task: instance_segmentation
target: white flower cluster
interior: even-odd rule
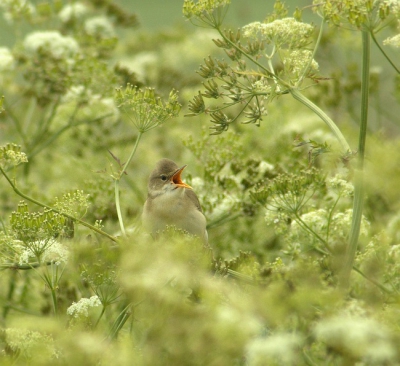
[[[349,209],[344,212],[345,213],[339,212],[332,216],[331,228],[331,232],[339,236],[343,237],[347,237],[351,225],[353,210]],[[362,215],[360,230],[360,236],[364,236],[367,237],[369,232],[370,224],[366,218]]]
[[[81,107],[76,115],[76,119],[81,121],[85,120],[90,121],[107,115],[105,121],[113,123],[119,119],[120,115],[120,111],[117,107],[115,100],[112,98],[106,98],[98,94],[94,94],[91,90],[82,85],[71,86],[62,99],[62,104],[59,109],[55,122],[64,123],[66,116],[69,116],[71,112],[71,103],[75,109],[75,103],[80,103]]]
[[[260,78],[262,79],[258,80],[252,84],[252,88],[254,92],[263,93],[270,93],[272,88],[271,87],[268,83],[268,80],[265,78]]]
[[[36,12],[34,5],[26,0],[0,0],[0,6],[3,10],[3,18],[11,25],[15,19],[24,16],[33,16]]]
[[[372,319],[359,316],[353,316],[339,315],[328,319],[324,319],[315,326],[314,333],[317,339],[325,343],[329,348],[354,360],[360,360],[368,364],[378,365],[391,364],[395,360],[397,352],[392,342],[389,330],[383,325]]]
[[[16,353],[19,352],[26,358],[30,358],[35,354],[34,350],[39,350],[43,355],[43,351],[50,356],[57,358],[57,351],[54,345],[54,340],[50,336],[42,334],[38,332],[25,329],[17,328],[6,328],[4,332],[7,345],[10,349]]]
[[[97,307],[101,305],[101,302],[97,295],[95,295],[89,298],[83,298],[81,299],[77,302],[73,302],[71,306],[67,309],[67,314],[75,318],[79,318],[80,316],[87,317],[89,316],[89,309],[93,307]]]
[[[199,0],[196,2],[192,0],[184,0],[183,11],[185,17],[190,18],[193,16],[200,16],[204,12],[210,13],[216,9],[230,4],[231,0]]]
[[[115,37],[115,31],[113,26],[109,19],[104,16],[100,16],[98,17],[94,17],[89,19],[85,21],[84,28],[87,34],[93,36],[98,36],[104,38],[110,38]]]
[[[274,229],[276,234],[280,235],[286,233],[288,229],[288,217],[274,207],[268,206],[266,209],[264,218],[267,224],[273,226]]]
[[[272,43],[279,47],[286,46],[289,48],[300,48],[308,44],[314,30],[313,26],[307,23],[299,22],[293,18],[289,17],[290,18],[278,19],[270,23],[266,23],[254,22],[247,25],[242,28],[244,36],[250,38],[261,39],[268,43]]]
[[[343,179],[344,178],[340,175],[335,175],[334,177],[327,180],[327,186],[339,192],[340,195],[349,197],[353,196],[354,192],[354,188],[353,184],[350,183]]]
[[[344,212],[338,212],[330,218],[329,235],[328,241],[332,243],[345,241],[350,230],[352,218],[352,209],[349,209]],[[328,221],[329,215],[327,210],[323,209],[318,209],[301,215],[300,220],[322,238],[326,239],[328,226]],[[304,229],[303,224],[298,222],[297,220],[293,220],[290,226],[290,230],[288,233],[287,239],[289,242],[302,244],[309,243],[311,238],[317,239],[313,234]],[[363,215],[361,223],[360,236],[364,237],[368,236],[370,224]]]
[[[383,41],[384,46],[385,45],[389,45],[398,48],[400,47],[400,34],[398,34],[396,35],[388,38]]]
[[[299,355],[299,350],[303,342],[302,337],[296,334],[290,333],[283,333],[279,334],[275,334],[268,337],[258,338],[255,339],[248,344],[246,348],[247,360],[247,364],[250,366],[260,366],[269,364],[276,365],[274,364],[285,365],[295,365]]]
[[[83,4],[78,2],[66,5],[62,8],[58,14],[58,16],[62,22],[66,23],[74,19],[78,19],[83,17],[88,11],[88,8]]]
[[[37,253],[41,253],[40,256],[40,261],[45,262],[51,262],[58,265],[68,262],[69,252],[64,245],[63,245],[52,238],[50,239],[37,241],[32,243],[27,244],[15,244],[21,251],[19,259],[19,264],[24,264],[29,263],[30,258],[38,259],[37,257]]]
[[[0,72],[9,71],[13,69],[14,63],[14,58],[9,49],[5,47],[0,47]]]
[[[36,53],[40,50],[47,52],[55,58],[60,58],[58,59],[74,57],[79,51],[79,46],[77,42],[74,38],[67,36],[63,36],[57,31],[36,31],[27,35],[23,43],[24,48],[29,52]]]
[[[301,76],[305,69],[309,66],[308,74],[315,74],[319,71],[319,66],[317,62],[312,58],[312,52],[309,50],[300,50],[296,49],[290,51],[283,59],[283,63],[286,71],[287,71],[297,76]]]

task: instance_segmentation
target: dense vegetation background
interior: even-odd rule
[[[176,1],[109,1],[105,0],[32,2],[21,0],[0,0],[0,92],[3,96],[0,126],[0,363],[6,365],[24,364],[211,365],[400,365],[400,227],[399,54],[398,23],[400,8],[398,1],[362,1],[278,2],[228,0]],[[187,167],[183,178],[197,193],[207,218],[210,247],[205,247],[195,238],[170,227],[155,241],[140,229],[140,216],[147,192],[147,179],[156,162],[165,156]]]

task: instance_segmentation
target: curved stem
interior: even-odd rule
[[[286,83],[260,63],[252,57],[228,38],[226,37],[218,26],[214,26],[215,28],[224,40],[224,41],[228,43],[234,48],[242,54],[256,65],[261,69],[269,76],[280,81],[281,83],[285,85]]]
[[[126,163],[124,164],[122,169],[117,178],[115,178],[114,184],[116,208],[119,222],[122,233],[125,237],[126,233],[124,226],[122,215],[120,204],[119,189],[119,183],[121,179],[132,159],[137,149],[140,140],[143,134],[144,133],[140,130],[135,143],[135,144],[129,157]]]
[[[98,233],[106,237],[114,242],[119,242],[116,238],[96,227],[84,221],[73,216],[56,209],[43,203],[32,198],[28,196],[19,190],[13,182],[8,176],[2,167],[0,165],[0,171],[6,179],[11,186],[15,193],[21,197],[41,207],[46,208],[54,212],[64,216]]]
[[[359,268],[353,265],[352,269],[354,270],[361,275],[361,276],[375,285],[379,288],[386,293],[390,294],[394,293],[393,292],[380,283],[364,274]]]
[[[329,241],[330,229],[331,220],[333,215],[334,210],[336,207],[341,197],[341,194],[338,194],[338,196],[336,200],[330,210],[328,217],[327,228],[326,235],[326,239],[327,243]]]
[[[400,69],[396,67],[396,66],[389,57],[380,45],[375,37],[373,30],[371,30],[370,33],[372,39],[375,44],[378,48],[382,54],[396,71],[398,73],[400,73]]]
[[[330,117],[322,110],[316,105],[302,94],[298,89],[294,88],[290,88],[289,91],[293,97],[293,98],[297,100],[310,109],[322,119],[330,129],[337,139],[341,145],[344,151],[347,152],[351,150],[349,145],[347,141],[340,130]]]
[[[353,208],[352,222],[348,245],[346,252],[343,276],[344,286],[348,286],[349,279],[357,249],[361,223],[364,200],[364,195],[363,172],[366,139],[368,116],[369,79],[370,59],[370,33],[366,30],[362,30],[363,55],[361,98],[361,116],[359,138],[357,170],[355,176],[355,184]]]
[[[324,246],[328,251],[330,253],[324,252],[322,253],[327,255],[331,253],[332,253],[332,251],[327,242],[301,219],[301,217],[296,213],[295,212],[295,217],[300,226],[301,226],[306,230],[308,231],[318,239]]]
[[[94,329],[98,327],[97,326],[104,314],[106,309],[106,306],[103,305],[102,308],[102,310],[97,320],[95,326],[94,324]]]
[[[299,79],[296,83],[296,86],[300,86],[304,79],[308,73],[310,69],[312,62],[314,59],[322,37],[323,31],[323,27],[325,20],[326,19],[322,19],[319,32],[318,37],[316,42],[311,56],[307,66],[303,71],[302,74]]]

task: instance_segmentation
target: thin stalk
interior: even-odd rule
[[[103,305],[102,308],[102,310],[94,326],[94,329],[98,327],[97,326],[104,314],[106,309],[106,306]]]
[[[96,227],[84,221],[73,216],[58,210],[54,208],[32,198],[28,196],[19,190],[14,183],[9,177],[2,167],[0,165],[0,171],[6,179],[11,186],[15,193],[21,197],[41,207],[46,208],[54,212],[69,218],[75,222],[79,223],[84,226],[106,237],[114,242],[119,242],[116,238]]]
[[[289,91],[293,97],[293,98],[297,100],[310,109],[322,119],[330,129],[337,139],[341,145],[344,151],[347,152],[351,150],[349,145],[347,141],[340,130],[330,117],[322,110],[316,105],[302,94],[299,90],[295,88],[291,88]]]
[[[36,146],[28,156],[28,159],[32,159],[32,158],[51,144],[57,139],[65,132],[70,129],[70,128],[80,126],[78,125],[88,124],[99,121],[112,115],[112,113],[108,113],[108,114],[101,116],[90,121],[89,122],[85,121],[73,124],[69,123],[64,126],[52,135],[45,141],[41,144]]]
[[[124,226],[121,209],[120,205],[119,188],[119,183],[121,179],[133,157],[137,149],[139,142],[140,141],[143,134],[144,133],[140,130],[135,143],[135,144],[131,153],[127,161],[123,166],[123,168],[114,182],[115,194],[115,200],[118,219],[120,225],[121,231],[125,237],[126,233]]]
[[[396,66],[389,57],[384,50],[380,45],[375,36],[373,30],[371,30],[370,33],[372,39],[375,44],[378,48],[382,54],[391,65],[396,71],[398,73],[400,73],[400,69],[396,67]]]
[[[37,101],[35,97],[32,97],[30,100],[24,119],[23,124],[25,127],[25,131],[27,131],[29,137],[30,133],[29,131],[31,124],[32,126],[32,117],[36,108],[37,104]]]
[[[124,325],[130,316],[132,312],[130,308],[132,304],[130,302],[121,312],[113,324],[110,330],[110,332],[108,336],[108,339],[116,339],[120,330],[121,330]]]
[[[322,37],[323,31],[323,26],[325,22],[325,19],[322,19],[322,21],[320,27],[318,36],[311,56],[307,66],[303,71],[302,74],[296,84],[297,87],[300,86],[308,72],[314,59]]]
[[[338,140],[346,152],[351,150],[349,145],[340,130],[328,115],[324,112],[307,98],[296,88],[291,87],[283,80],[273,73],[238,46],[228,38],[226,37],[217,25],[215,28],[224,40],[256,65],[262,70],[269,76],[284,86],[288,88],[288,90],[294,98],[299,101],[310,109],[322,119],[326,123]],[[321,30],[319,37],[320,38],[322,34]],[[313,52],[316,53],[316,47]]]
[[[4,98],[3,102],[8,115],[13,122],[15,126],[17,131],[21,138],[25,147],[29,146],[28,145],[28,142],[27,137],[22,127],[21,123],[18,118],[14,115],[11,108],[8,104]]]
[[[329,213],[328,218],[327,226],[326,239],[327,243],[329,241],[330,229],[331,220],[333,215],[334,210],[336,207],[341,197],[341,194],[339,194]]]
[[[214,220],[207,224],[207,229],[210,229],[221,225],[231,221],[235,220],[243,215],[240,211],[239,213],[234,214],[230,213],[227,213]]]
[[[352,269],[361,275],[361,276],[370,282],[375,285],[379,288],[384,292],[388,294],[391,294],[394,293],[383,285],[371,278],[370,278],[361,271],[358,267],[354,266],[353,265]]]
[[[346,252],[343,276],[343,284],[347,287],[354,260],[356,254],[359,236],[362,216],[364,200],[364,190],[363,173],[366,139],[368,116],[369,81],[370,63],[370,32],[364,29],[362,32],[363,55],[362,62],[362,74],[361,97],[361,116],[359,138],[357,167],[355,175],[355,184],[352,221],[348,244]]]
[[[267,74],[269,76],[274,79],[280,80],[279,81],[283,84],[287,84],[276,75],[269,70],[263,65],[256,60],[250,55],[247,53],[228,38],[226,37],[219,27],[214,25],[213,27],[217,30],[220,35],[224,40],[225,41],[251,61]]]
[[[13,296],[15,291],[15,288],[17,273],[18,272],[14,271],[10,274],[9,283],[7,296],[6,303],[3,309],[3,320],[5,320],[8,314],[11,307],[10,305],[12,301]]]
[[[306,230],[308,231],[318,239],[324,246],[328,251],[329,252],[322,251],[322,253],[328,255],[332,253],[332,251],[327,242],[318,234],[302,220],[300,216],[296,213],[295,214],[295,218],[296,220],[299,224],[301,226]],[[322,250],[318,248],[318,252]]]

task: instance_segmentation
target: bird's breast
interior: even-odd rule
[[[161,231],[168,225],[172,225],[198,236],[203,237],[206,230],[206,220],[203,214],[199,211],[195,205],[186,195],[186,188],[178,188],[171,190],[165,191],[147,200],[143,212],[143,223],[147,229],[152,232]]]

